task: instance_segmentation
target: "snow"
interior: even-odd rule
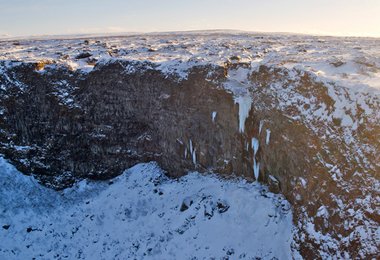
[[[136,165],[111,181],[81,181],[71,188],[59,192],[48,189],[40,185],[31,176],[24,176],[2,158],[0,158],[0,206],[2,210],[0,217],[0,223],[3,227],[0,231],[0,259],[177,259],[232,258],[251,259],[257,257],[267,259],[292,259],[291,245],[293,234],[292,216],[288,202],[282,196],[269,193],[266,188],[257,183],[248,183],[243,180],[222,180],[214,175],[204,176],[195,172],[176,180],[167,179],[155,162]]]
[[[329,213],[328,215],[328,211],[326,207],[324,206],[320,206],[322,207],[318,208],[316,216],[319,217],[328,217]]]
[[[307,182],[304,178],[300,177],[297,179],[299,179],[301,184],[303,188],[306,188]]]
[[[211,115],[212,121],[214,124],[217,114],[217,112],[215,111],[213,111]]]

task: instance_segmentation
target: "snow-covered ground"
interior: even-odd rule
[[[156,163],[139,164],[112,180],[104,182],[81,181],[72,188],[59,192],[48,189],[39,184],[31,177],[23,175],[0,156],[0,242],[0,259],[150,259],[228,259],[250,259],[257,257],[264,259],[290,259],[299,255],[291,250],[293,233],[292,216],[290,205],[282,196],[269,193],[266,188],[256,183],[248,183],[243,180],[222,180],[213,175],[204,176],[198,173],[192,173],[178,180],[167,179]]]
[[[174,73],[185,78],[187,70],[194,65],[223,65],[229,58],[238,57],[240,62],[250,64],[253,69],[260,65],[277,66],[308,71],[327,81],[333,81],[345,86],[372,92],[380,92],[380,38],[339,37],[327,37],[319,36],[276,34],[212,31],[192,33],[168,33],[115,36],[91,36],[80,38],[55,39],[47,38],[36,39],[0,40],[0,60],[11,60],[28,62],[47,61],[88,72],[92,70],[96,61],[105,62],[112,59],[119,59],[137,61],[148,61],[156,65],[165,73]],[[90,54],[90,62],[85,58],[78,58],[78,54]]]

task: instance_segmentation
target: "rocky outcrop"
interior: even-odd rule
[[[33,174],[43,185],[62,190],[81,178],[106,179],[119,175],[123,170],[140,162],[156,161],[173,177],[179,177],[189,171],[216,172],[226,176],[242,176],[249,180],[258,180],[267,183],[273,191],[283,193],[294,206],[295,223],[297,227],[295,248],[308,258],[323,258],[334,255],[338,257],[375,257],[379,243],[377,237],[380,216],[378,212],[380,167],[379,148],[380,127],[379,118],[379,100],[377,96],[368,96],[363,103],[353,101],[355,112],[347,106],[339,106],[343,99],[352,101],[355,94],[342,87],[321,82],[310,74],[296,70],[263,66],[247,74],[244,96],[235,93],[233,84],[244,84],[234,79],[233,75],[249,66],[238,61],[225,67],[195,66],[189,71],[186,79],[179,79],[155,69],[151,63],[116,61],[96,65],[92,73],[83,74],[61,67],[47,69],[41,73],[31,64],[22,63],[7,67],[3,64],[3,72],[0,76],[0,104],[2,115],[0,122],[0,151],[26,174]],[[347,126],[347,121],[353,118],[359,124]]]

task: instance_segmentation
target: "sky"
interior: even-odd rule
[[[371,36],[380,37],[380,0],[217,0],[56,0],[0,0],[0,36],[60,35],[64,34],[142,32],[175,31],[218,29],[231,29],[262,32],[288,32],[345,36]]]

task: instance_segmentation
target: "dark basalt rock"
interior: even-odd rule
[[[17,68],[17,74],[26,79],[25,84],[29,87],[24,91],[13,90],[19,92],[3,101],[8,110],[0,125],[5,131],[3,136],[4,143],[25,147],[18,150],[16,146],[2,146],[0,151],[15,162],[17,167],[24,172],[33,173],[41,183],[59,190],[71,185],[75,180],[83,178],[100,179],[108,179],[121,174],[123,170],[138,163],[155,160],[161,163],[170,176],[177,177],[193,169],[205,171],[216,165],[223,158],[229,156],[231,152],[223,148],[227,145],[238,152],[240,138],[235,129],[238,123],[236,120],[238,107],[234,103],[231,95],[205,80],[207,71],[196,69],[190,75],[188,80],[179,83],[165,77],[160,72],[152,70],[133,74],[123,74],[126,64],[112,63],[82,78],[69,71],[63,71],[59,74],[40,74],[30,71],[28,67]],[[66,105],[62,102],[53,82],[65,82],[76,87],[68,91],[73,104]],[[194,165],[190,153],[185,156],[190,140],[197,151],[198,159]],[[214,110],[225,115],[224,119],[213,124],[211,114]],[[237,158],[233,164],[237,171],[250,175],[248,170],[238,170],[244,164]],[[229,128],[229,131],[219,132],[219,128]]]
[[[88,58],[92,56],[92,54],[88,52],[84,52],[79,54],[74,58],[79,59],[81,59]]]
[[[10,225],[6,224],[7,225],[3,225],[2,228],[6,230],[8,230],[10,227]]]
[[[216,205],[216,207],[219,213],[223,213],[227,212],[230,206],[227,203],[223,201],[218,201]]]

